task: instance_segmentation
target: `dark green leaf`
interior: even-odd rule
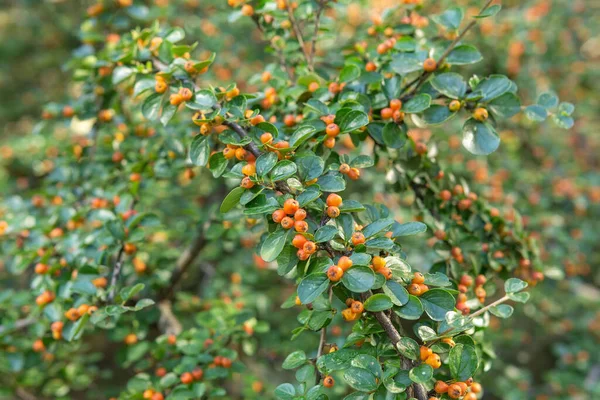
[[[312,302],[328,288],[329,284],[329,279],[325,273],[320,272],[318,273],[314,273],[305,277],[300,283],[298,287],[298,295],[302,304],[307,304]]]
[[[365,292],[371,288],[375,282],[375,276],[373,271],[369,267],[363,266],[353,266],[345,272],[342,278],[342,282],[347,289],[353,292],[360,293]]]
[[[470,118],[465,123],[463,127],[463,138],[462,142],[464,147],[473,154],[478,155],[487,155],[495,151],[499,146],[500,142],[500,138],[491,124],[479,122],[472,118]]]
[[[473,376],[478,366],[478,357],[475,349],[473,346],[457,343],[450,351],[448,362],[452,376],[459,381],[464,381]]]
[[[369,297],[364,303],[364,308],[368,311],[372,312],[376,312],[386,310],[392,308],[393,303],[389,296],[379,293],[380,294],[375,294]]]

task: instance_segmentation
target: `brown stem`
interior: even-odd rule
[[[3,333],[24,329],[33,324],[36,322],[36,319],[29,317],[21,319],[20,319],[16,321],[15,322],[13,326],[8,326],[0,325],[0,335],[5,334]]]
[[[476,25],[478,21],[477,19],[473,19],[465,28],[451,43],[448,47],[436,62],[437,66],[441,65],[460,41],[465,36],[468,31]],[[427,79],[433,72],[425,72],[407,84],[402,90],[401,94],[403,94],[409,89],[416,83],[416,86],[405,95],[401,96],[401,101],[406,99],[420,88],[420,87]],[[491,4],[493,0],[488,0],[484,7],[480,10],[479,14],[486,10]]]
[[[286,1],[288,13],[291,24],[299,45],[300,45],[303,54],[308,65],[309,70],[313,70],[310,60],[310,56],[307,51],[303,37],[300,29],[296,19],[295,19],[291,1]]]
[[[114,299],[116,294],[116,290],[117,284],[121,274],[124,261],[125,249],[125,243],[123,243],[120,248],[115,262],[111,279],[108,295],[107,302],[111,303]],[[134,199],[131,204],[130,211],[134,209],[138,199]]]
[[[309,56],[309,66],[311,70],[314,68],[314,59],[316,52],[316,44],[317,42],[321,16],[327,2],[327,0],[319,0],[318,3],[318,7],[316,12],[315,21],[314,31],[313,36],[311,39],[311,44]]]

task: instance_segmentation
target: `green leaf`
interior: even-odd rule
[[[451,31],[455,31],[459,28],[464,16],[464,13],[462,9],[458,7],[452,7],[447,10],[443,13],[439,15],[435,15],[431,17],[433,21]]]
[[[483,58],[480,52],[474,46],[470,45],[463,44],[458,46],[453,49],[446,59],[447,63],[451,65],[464,65],[476,63],[482,60]]]
[[[382,134],[383,140],[386,146],[392,148],[400,149],[404,146],[408,139],[407,132],[406,128],[404,124],[397,124],[394,122],[389,122],[384,126]]]
[[[154,93],[147,97],[144,101],[141,108],[142,109],[142,113],[144,117],[150,120],[157,120],[160,114],[161,106],[163,95],[159,93]]]
[[[140,299],[133,308],[133,311],[138,311],[144,308],[151,306],[151,305],[155,304],[154,300],[146,298],[144,299]]]
[[[193,101],[184,103],[187,107],[193,110],[211,110],[217,103],[217,99],[213,92],[207,89],[196,91],[194,97]]]
[[[141,79],[135,83],[133,93],[133,97],[136,97],[145,92],[149,90],[154,89],[156,84],[156,80],[152,78],[143,78],[145,79]]]
[[[547,118],[548,114],[547,110],[543,107],[539,105],[530,105],[525,108],[524,112],[527,118],[533,121],[537,122],[541,122],[545,120]]]
[[[378,386],[376,378],[369,370],[361,368],[355,367],[349,367],[344,373],[344,378],[348,385],[354,389],[363,392],[370,392],[376,390]]]
[[[326,274],[322,272],[317,272],[319,273],[314,273],[307,276],[301,281],[297,289],[300,300],[303,304],[307,304],[312,302],[328,288],[329,284],[329,280]]]
[[[297,167],[295,163],[289,160],[282,160],[275,165],[271,171],[270,175],[273,182],[278,181],[286,179],[294,175],[297,171]]]
[[[473,92],[475,93],[479,92],[482,96],[480,100],[482,102],[488,102],[496,98],[513,89],[513,85],[512,81],[505,76],[501,75],[491,75],[483,80],[474,88]]]
[[[376,312],[386,310],[392,308],[393,303],[390,297],[384,294],[378,293],[380,294],[375,294],[369,297],[364,303],[364,308],[368,311],[372,312]]]
[[[521,280],[517,278],[509,278],[505,283],[505,291],[507,294],[510,293],[514,293],[519,292],[526,288],[528,286],[527,282]]]
[[[286,241],[287,237],[287,231],[283,229],[279,229],[269,234],[261,246],[260,255],[263,260],[267,262],[274,261],[282,251]]]
[[[160,121],[164,127],[168,124],[175,114],[176,114],[178,107],[170,104],[171,103],[167,103],[163,108],[162,115],[161,113]]]
[[[425,110],[430,107],[431,103],[431,96],[428,94],[418,94],[409,100],[405,102],[402,106],[402,111],[406,113],[419,113]]]
[[[573,118],[568,116],[558,115],[554,114],[556,115],[552,115],[552,121],[558,126],[563,129],[569,129],[573,127],[574,123],[574,122]]]
[[[303,207],[320,197],[321,193],[320,191],[313,187],[309,187],[308,189],[303,192],[299,195],[298,194],[297,201],[298,201],[300,206]]]
[[[492,100],[488,104],[488,109],[494,114],[502,118],[510,118],[517,114],[521,111],[521,106],[519,98],[513,93],[508,92]]]
[[[306,363],[307,359],[305,352],[301,350],[298,350],[288,355],[282,364],[282,368],[288,370],[297,368]]]
[[[390,228],[395,221],[391,218],[386,218],[384,219],[380,219],[375,221],[363,228],[362,233],[364,234],[365,238],[369,238],[385,230],[386,232]]]
[[[242,196],[245,191],[245,189],[241,187],[236,187],[225,197],[220,207],[220,212],[225,213],[229,211],[235,207],[239,202]]]
[[[406,357],[412,360],[418,360],[420,356],[420,348],[416,341],[411,338],[404,336],[400,340],[396,345],[396,347],[401,354]]]
[[[434,272],[436,273],[426,273],[425,276],[425,283],[426,285],[435,286],[442,286],[442,287],[451,285],[451,283],[448,277],[444,274],[439,272]]]
[[[401,306],[405,304],[409,301],[409,294],[405,287],[394,281],[391,280],[386,282],[382,288],[384,292],[388,295],[393,303],[397,306]]]
[[[317,367],[322,371],[326,370],[329,371],[333,371],[345,369],[349,368],[351,365],[351,361],[359,354],[358,350],[350,348],[343,348],[335,352],[323,355],[317,359]]]
[[[470,153],[477,155],[487,155],[495,151],[499,146],[500,142],[500,138],[491,124],[480,122],[470,117],[465,123],[463,127],[463,137],[462,144]]]
[[[314,126],[309,125],[301,126],[294,132],[289,141],[290,147],[297,147],[304,143],[305,141],[314,136],[317,130]]]
[[[338,234],[338,230],[337,227],[330,225],[324,225],[317,230],[314,236],[314,240],[316,243],[320,243],[329,241],[333,239]]]
[[[572,103],[566,102],[561,102],[558,107],[558,113],[562,115],[563,116],[571,116],[575,109],[575,107]]]
[[[344,178],[339,174],[329,174],[321,176],[318,180],[317,183],[322,191],[327,192],[339,192],[345,190],[346,184]]]
[[[450,351],[448,360],[451,376],[459,381],[464,381],[472,377],[477,369],[479,361],[475,348],[473,346],[457,343]]]
[[[356,65],[350,64],[351,65],[347,65],[341,70],[339,80],[341,82],[349,82],[356,79],[360,77],[361,71]]]
[[[436,75],[431,81],[431,83],[435,90],[448,97],[454,99],[459,99],[463,97],[466,92],[467,88],[467,84],[460,74],[451,72]]]
[[[362,293],[372,288],[372,287],[375,282],[375,276],[373,271],[369,267],[363,266],[353,266],[344,273],[341,280],[344,286],[349,290],[356,293]]]
[[[209,159],[209,168],[214,178],[220,177],[225,171],[228,165],[228,161],[225,157],[222,152],[218,152],[211,155]]]
[[[536,103],[547,109],[550,109],[555,107],[559,104],[559,100],[557,95],[553,92],[549,91],[549,92],[542,93],[538,98]]]
[[[453,296],[448,291],[437,288],[429,290],[421,295],[419,298],[423,306],[425,311],[429,316],[429,317],[435,321],[444,321],[446,313],[453,310],[456,302]]]
[[[278,158],[275,152],[267,152],[258,157],[256,161],[256,172],[259,177],[263,177],[270,172],[277,162]]]
[[[86,313],[80,318],[74,322],[70,322],[66,323],[64,327],[62,332],[62,336],[65,340],[69,342],[79,339],[83,333],[83,330],[87,322],[90,317],[90,315]]]
[[[374,162],[373,158],[367,155],[360,155],[356,157],[350,162],[350,167],[361,168],[368,168],[374,165]]]
[[[425,232],[428,226],[421,222],[409,222],[404,224],[396,223],[394,225],[392,231],[393,232],[392,236],[395,237],[407,236],[414,235]]]
[[[394,72],[401,75],[405,75],[414,72],[423,70],[423,63],[424,59],[422,59],[415,53],[400,53],[393,57],[390,66]]]
[[[490,307],[489,311],[494,315],[500,318],[509,318],[513,313],[514,309],[511,305],[501,304],[496,306]]]
[[[314,155],[307,155],[303,156],[296,157],[295,161],[297,165],[299,174],[302,180],[307,181],[320,177],[324,170],[325,162],[322,158]]]
[[[509,293],[507,294],[510,299],[521,303],[525,303],[529,300],[530,296],[531,295],[527,292],[522,292],[518,293]]]
[[[400,307],[394,308],[394,312],[399,316],[404,319],[411,320],[417,320],[422,315],[423,311],[423,306],[418,298],[412,295],[409,295],[409,299],[407,303]]]
[[[339,208],[341,213],[358,212],[363,211],[367,208],[359,202],[355,200],[349,200],[345,200]]]
[[[120,290],[119,295],[120,296],[122,301],[125,302],[134,296],[142,290],[143,290],[145,286],[143,283],[139,283],[131,287],[126,287]]]
[[[198,135],[194,137],[190,146],[189,155],[190,159],[194,165],[201,166],[205,166],[209,160],[210,152],[210,145],[208,137],[202,135]]]
[[[280,385],[275,389],[274,393],[277,399],[284,400],[291,400],[295,398],[296,391],[293,385],[289,383],[285,383]]]
[[[483,18],[490,17],[495,15],[501,10],[502,6],[497,4],[489,7],[476,16],[473,17],[476,18]]]
[[[417,118],[416,124],[425,125],[437,125],[441,124],[445,122],[451,118],[456,115],[456,112],[451,112],[448,107],[444,105],[432,104],[429,108],[419,115],[414,115],[413,120]]]
[[[428,381],[432,379],[433,375],[433,369],[430,365],[426,364],[422,364],[418,366],[413,368],[409,372],[409,376],[412,381],[418,383],[423,384],[428,383]]]
[[[369,123],[369,119],[367,114],[362,111],[358,110],[352,110],[343,116],[340,121],[339,125],[340,133],[344,133],[354,131],[365,126]]]
[[[135,70],[132,68],[124,66],[119,66],[114,69],[112,76],[112,81],[113,85],[116,85],[122,82],[131,76],[135,73]]]

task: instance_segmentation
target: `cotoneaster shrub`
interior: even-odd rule
[[[98,369],[88,368],[83,376],[72,373],[73,365],[94,365],[101,358],[89,348],[98,334],[124,344],[116,357],[121,367],[131,370],[118,398],[274,397],[279,398],[477,398],[483,389],[475,380],[489,369],[494,353],[486,334],[490,314],[507,319],[514,311],[506,302],[527,302],[526,287],[545,278],[536,241],[524,228],[519,214],[502,215],[439,158],[434,136],[427,144],[414,128],[438,126],[462,132],[462,146],[475,155],[487,155],[501,146],[497,127],[520,112],[535,122],[550,117],[559,127],[571,127],[573,107],[550,93],[542,94],[534,105],[521,106],[516,84],[505,76],[461,74],[463,66],[481,62],[482,54],[467,41],[476,22],[493,17],[501,8],[488,2],[473,16],[456,7],[431,15],[414,1],[388,9],[370,26],[357,28],[351,36],[333,33],[346,6],[330,2],[230,2],[232,19],[250,17],[267,42],[274,59],[254,80],[261,88],[253,94],[243,92],[234,84],[211,86],[202,77],[219,60],[213,55],[200,58],[202,45],[165,22],[152,22],[164,9],[122,0],[91,5],[80,35],[84,43],[69,64],[81,92],[67,104],[49,104],[36,131],[54,137],[58,143],[36,167],[41,178],[26,195],[5,200],[1,247],[9,256],[6,269],[30,283],[28,291],[7,291],[3,301],[10,316],[2,327],[7,387],[15,391],[41,390],[47,396],[63,396],[100,378]],[[245,283],[244,265],[268,267],[275,262],[278,274],[296,284],[296,290],[282,305],[298,311],[292,339],[312,334],[318,342],[313,352],[293,351],[286,358],[282,368],[296,371],[294,383],[279,382],[273,393],[245,374],[243,356],[256,354],[256,333],[268,328],[254,316],[261,305],[257,288],[265,277],[259,274]],[[407,263],[415,235],[427,232],[435,251],[427,274]],[[410,196],[409,209],[365,203],[374,189],[384,201],[386,193]],[[193,285],[215,274],[216,267],[229,273],[229,281],[216,280],[209,289]],[[236,385],[241,376],[251,380],[248,392]],[[412,222],[398,223],[400,215]]]

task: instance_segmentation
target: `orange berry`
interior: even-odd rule
[[[469,275],[465,275],[467,274],[463,275],[462,276],[460,280],[460,284],[465,285],[463,286],[470,287],[473,283],[473,278]]]
[[[192,374],[188,372],[186,372],[181,375],[180,379],[182,383],[187,385],[192,383],[194,379]]]
[[[436,70],[437,66],[437,62],[432,58],[429,58],[425,60],[423,64],[423,67],[426,72],[432,72]]]
[[[476,277],[475,282],[476,286],[481,286],[485,284],[487,280],[485,276],[480,274]]]
[[[256,168],[254,163],[249,163],[243,166],[241,171],[242,173],[243,174],[247,176],[252,176],[256,174]]]
[[[326,375],[323,380],[323,384],[326,388],[330,388],[334,386],[335,383],[334,378],[328,375]]]
[[[169,100],[171,105],[176,106],[180,105],[183,101],[183,97],[181,94],[177,93],[169,95],[171,96]]]
[[[461,388],[459,385],[455,384],[451,384],[448,388],[447,395],[452,399],[457,399],[461,397],[462,395]]]
[[[342,197],[334,193],[330,193],[332,194],[329,194],[326,200],[327,207],[328,206],[333,206],[337,207],[341,206],[343,201]]]
[[[425,282],[425,278],[423,274],[419,272],[415,272],[413,276],[412,283],[421,284],[422,284]]]
[[[296,199],[289,199],[285,200],[283,207],[284,212],[288,215],[294,215],[299,208],[300,207],[298,201],[294,200]]]
[[[480,393],[482,389],[481,383],[475,382],[471,384],[471,391],[474,393]]]
[[[311,241],[307,241],[303,246],[303,251],[310,255],[311,254],[315,253],[317,249],[317,247],[315,243]]]
[[[292,241],[292,245],[297,248],[300,249],[302,249],[307,240],[303,235],[298,234],[296,235],[295,235]]]
[[[389,106],[392,110],[397,111],[395,110],[400,110],[402,106],[402,101],[399,99],[392,99],[389,104]]]
[[[335,147],[336,139],[332,137],[329,137],[324,140],[323,145],[327,148],[331,149]]]
[[[338,218],[340,214],[340,210],[338,207],[334,206],[329,206],[326,211],[327,216],[333,219]]]
[[[311,92],[315,92],[320,86],[318,82],[311,82],[308,86],[308,90]]]
[[[335,115],[333,114],[328,114],[330,115],[323,116],[320,118],[326,125],[330,125],[334,123],[335,117]]]
[[[273,137],[271,133],[265,132],[260,137],[261,142],[264,144],[271,143],[273,139]]]
[[[305,210],[303,209],[298,209],[294,214],[294,219],[297,221],[302,221],[306,219],[307,214]]]
[[[260,123],[265,122],[265,118],[261,115],[260,114],[251,118],[250,121],[251,125],[255,126],[259,124]]]
[[[375,63],[371,62],[367,62],[366,67],[365,65],[365,70],[368,72],[373,72],[377,70]]]
[[[393,274],[390,268],[386,267],[383,267],[376,271],[377,273],[382,275],[388,280],[392,279],[393,275]]]
[[[420,359],[423,361],[425,361],[429,356],[433,354],[432,350],[429,348],[425,346],[420,346]]]
[[[354,246],[356,246],[365,242],[365,238],[363,233],[361,232],[354,232],[352,235],[351,239]]]
[[[331,137],[335,137],[340,133],[340,129],[338,125],[334,123],[328,124],[325,131],[327,136]]]
[[[342,277],[344,273],[344,272],[340,267],[336,265],[333,265],[328,268],[327,273],[328,279],[334,282],[335,282],[339,281]]]
[[[342,256],[338,261],[337,265],[344,271],[345,271],[350,268],[353,264],[353,262],[350,258],[346,256]]]
[[[242,179],[240,186],[246,189],[250,189],[255,186],[255,183],[247,176]]]
[[[251,5],[247,4],[244,4],[241,9],[241,14],[248,17],[252,16],[254,13],[254,9]]]
[[[360,177],[360,170],[357,168],[351,168],[350,172],[348,173],[348,177],[353,180],[358,180]]]
[[[309,227],[306,221],[301,220],[299,221],[295,221],[294,224],[294,229],[298,232],[299,232],[303,233],[308,231]]]
[[[438,354],[431,354],[425,361],[425,363],[429,365],[433,368],[436,369],[441,367],[441,360]]]
[[[394,110],[393,110],[390,108],[383,108],[380,113],[382,119],[389,119],[393,117]]]
[[[348,164],[344,163],[340,165],[339,172],[343,174],[348,174],[350,172],[351,168]]]
[[[281,222],[281,226],[285,229],[291,229],[294,225],[294,220],[291,218],[286,216],[286,217],[283,218]]]
[[[458,100],[453,100],[449,103],[448,108],[451,112],[456,112],[460,110],[461,106],[461,102]]]
[[[416,296],[420,296],[421,292],[421,288],[419,284],[414,283],[408,286],[408,292],[412,295]]]
[[[441,381],[437,380],[434,387],[435,392],[440,394],[447,393],[449,386],[445,382]]]
[[[40,275],[43,274],[47,273],[49,269],[49,267],[47,264],[41,263],[37,263],[35,267],[35,273]]]
[[[386,265],[386,260],[379,256],[374,256],[371,262],[375,271],[377,271],[385,267]]]
[[[272,218],[275,223],[280,223],[283,219],[285,216],[285,211],[282,209],[278,209],[272,213]]]
[[[362,302],[358,301],[353,301],[350,307],[354,313],[359,313],[363,312],[364,308],[364,306]]]
[[[197,368],[192,371],[192,375],[195,380],[199,380],[202,379],[203,375],[203,371],[201,368]]]
[[[476,108],[473,114],[473,118],[481,122],[483,122],[487,120],[488,118],[488,111],[484,108],[478,107],[480,108]]]
[[[295,125],[296,123],[294,115],[289,114],[284,116],[284,124],[289,127],[291,127]]]

